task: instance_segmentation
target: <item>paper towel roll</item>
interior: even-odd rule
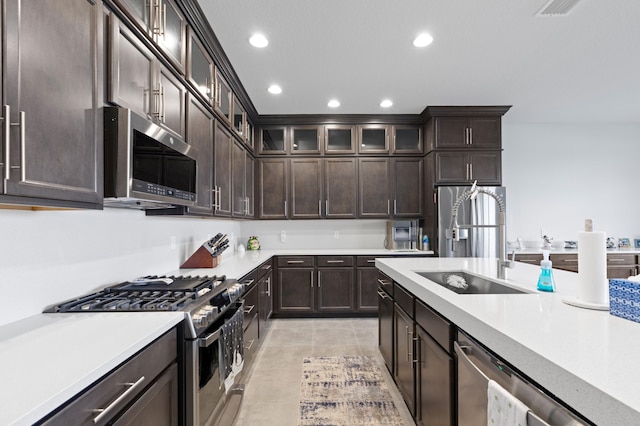
[[[607,275],[606,232],[578,232],[578,257],[579,299],[586,302],[607,305],[609,304],[609,293]]]

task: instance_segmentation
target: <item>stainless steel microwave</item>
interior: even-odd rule
[[[104,202],[105,206],[136,208],[138,209],[165,208],[177,205],[190,206],[196,204],[196,150],[185,142],[177,135],[128,109],[119,107],[104,107]]]

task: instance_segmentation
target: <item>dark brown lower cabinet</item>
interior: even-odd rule
[[[416,373],[417,404],[416,417],[418,425],[431,426],[452,426],[453,418],[452,404],[453,364],[453,358],[438,345],[421,327],[416,325],[417,368]]]
[[[377,290],[378,304],[378,340],[380,352],[390,373],[394,375],[393,351],[394,346],[394,303],[392,297],[382,289]]]
[[[315,267],[302,267],[300,268],[284,268],[278,269],[278,287],[276,307],[279,313],[312,313],[314,310],[314,281]]]
[[[102,425],[106,424],[129,425],[138,425],[143,424],[165,426],[179,425],[178,403],[177,332],[174,328],[149,345],[129,360],[101,379],[86,391],[78,396],[54,415],[40,424],[49,425]]]
[[[377,268],[357,268],[356,293],[356,311],[363,313],[374,313],[378,311],[378,296],[377,291],[378,287],[378,283],[377,279],[379,274]]]
[[[335,313],[342,312],[350,313],[354,311],[354,271],[352,267],[344,268],[318,268],[317,277],[317,312],[333,312]]]
[[[260,277],[258,281],[259,301],[259,311],[258,315],[260,336],[263,336],[266,331],[266,324],[272,313],[273,309],[273,298],[272,294],[273,286],[273,274],[271,270],[268,270],[265,274]]]
[[[415,404],[415,380],[414,358],[415,354],[414,335],[414,320],[396,303],[394,307],[394,333],[395,337],[394,352],[394,379],[399,390],[412,416],[416,415]]]

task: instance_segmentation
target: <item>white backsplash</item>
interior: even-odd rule
[[[140,276],[161,273],[178,268],[204,241],[220,231],[236,238],[240,233],[240,222],[228,220],[209,220],[157,217],[146,217],[142,211],[121,209],[106,209],[102,211],[46,211],[0,210],[0,221],[2,228],[0,247],[0,325],[39,313],[48,305],[72,298],[102,287]],[[172,248],[172,237],[175,237],[175,248]],[[223,254],[228,255],[232,250],[228,250]]]

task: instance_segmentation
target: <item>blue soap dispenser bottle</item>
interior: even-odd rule
[[[549,259],[549,251],[543,249],[543,259],[540,264],[541,268],[539,277],[537,285],[537,290],[547,292],[555,292],[555,284],[552,271],[552,263]]]

